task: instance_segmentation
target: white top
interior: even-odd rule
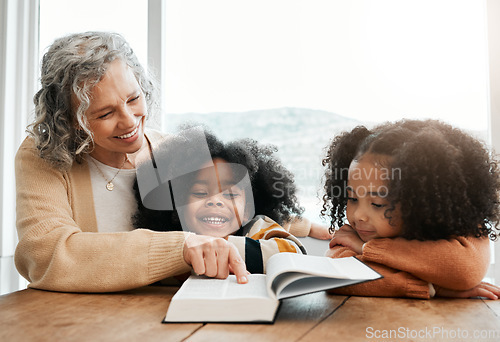
[[[133,185],[136,173],[136,169],[119,169],[106,165],[87,155],[87,162],[89,166],[90,172],[97,224],[99,232],[117,232],[130,231],[134,229],[132,223],[132,215],[137,211],[137,204],[134,196]],[[114,177],[112,182],[114,186],[112,191],[106,190],[106,184]],[[126,216],[122,213],[130,213]],[[103,175],[98,171],[100,170]]]

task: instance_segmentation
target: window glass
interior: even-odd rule
[[[277,145],[284,163],[294,172],[301,190],[300,199],[306,210],[306,216],[317,221],[320,207],[318,196],[322,176],[321,160],[326,145],[335,134],[360,123],[369,124],[403,118],[437,118],[473,131],[484,138],[487,125],[487,52],[484,2],[475,0],[382,0],[378,1],[364,0],[259,0],[245,1],[223,0],[171,0],[167,3],[166,35],[167,67],[165,114],[166,127],[171,131],[186,120],[204,123],[224,139],[251,137],[263,142]]]
[[[40,0],[40,57],[44,53],[50,44],[57,38],[70,33],[89,31],[112,31],[122,34],[134,50],[143,66],[146,67],[147,63],[147,15],[148,1],[120,0],[88,0],[84,1],[70,0]]]

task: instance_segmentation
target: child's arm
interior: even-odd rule
[[[401,271],[382,265],[365,261],[360,254],[356,257],[372,268],[383,276],[383,278],[368,282],[330,290],[327,292],[333,294],[348,295],[386,297],[403,297],[429,299],[431,295],[429,283],[417,278],[406,272]],[[355,256],[356,253],[347,247],[341,246],[335,246],[327,251],[326,256],[341,258],[344,257]]]
[[[436,297],[441,297],[464,298],[479,297],[483,297],[494,300],[498,299],[500,295],[500,287],[495,285],[484,282],[481,282],[480,284],[469,290],[461,291],[452,290],[434,286],[436,293]]]
[[[335,235],[330,243],[330,247],[340,245],[348,247],[358,254],[362,254],[365,260],[385,265],[389,267],[407,272],[419,278],[441,287],[453,290],[468,290],[480,283],[486,273],[489,262],[489,246],[488,239],[484,239],[459,237],[454,239],[430,241],[407,240],[402,238],[388,238],[374,239],[364,244],[354,230],[349,225],[344,225]]]
[[[354,256],[355,256],[359,255],[354,251],[351,248],[340,245],[336,245],[334,246],[330,246],[330,248],[325,252],[325,256],[332,258],[342,258]]]
[[[305,249],[299,240],[274,221],[268,217],[259,215],[252,220],[252,226],[249,231],[245,236],[240,236],[230,235],[227,240],[233,243],[237,248],[246,263],[247,269],[250,273],[265,273],[265,265],[268,259],[273,255],[282,252],[288,252],[306,254]]]
[[[307,219],[302,217],[294,216],[290,219],[290,220],[283,223],[283,229],[297,237],[304,237],[308,236],[311,230],[311,228],[312,222]]]
[[[432,296],[430,290],[429,283],[419,279],[406,272],[400,271],[378,264],[373,263],[365,260],[364,262],[371,267],[384,276],[384,278],[371,282],[330,290],[329,293],[336,294],[388,297],[412,297],[428,299]],[[434,285],[435,297],[467,298],[479,296],[488,298],[494,300],[498,299],[500,295],[500,287],[482,281],[480,284],[470,289],[461,291],[448,289]],[[327,250],[325,255],[334,258],[341,258],[345,257],[356,256],[356,253],[348,247],[337,245]],[[363,258],[360,254],[357,258],[363,261]]]
[[[309,236],[317,239],[326,240],[331,239],[332,235],[330,234],[327,226],[312,222],[305,218],[295,216],[289,221],[284,223],[283,226],[284,229],[292,234],[297,237],[304,237]]]
[[[405,271],[438,286],[453,290],[469,290],[480,283],[487,271],[489,263],[489,240],[485,238],[463,237],[458,237],[454,239],[430,241],[407,240],[402,238],[385,239],[375,239],[366,243],[363,248],[363,258],[368,261],[379,263],[392,268]]]
[[[312,222],[311,224],[311,228],[309,233],[308,236],[318,239],[323,240],[328,240],[332,238],[332,234],[329,232],[329,228],[327,226]]]
[[[355,252],[355,254],[362,254],[364,242],[361,239],[355,230],[349,225],[345,224],[340,229],[336,231],[329,244],[330,249],[335,246],[341,246],[346,247]]]

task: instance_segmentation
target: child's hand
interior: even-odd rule
[[[471,289],[462,291],[452,290],[435,286],[436,296],[443,297],[463,298],[478,297],[485,297],[489,299],[496,300],[500,297],[500,287],[486,282],[481,282],[480,284]]]
[[[329,247],[331,248],[337,245],[341,245],[349,248],[354,251],[358,254],[362,254],[362,249],[364,242],[360,238],[356,231],[349,225],[345,224],[337,231],[335,233],[331,241],[330,242]]]
[[[321,225],[316,223],[312,223],[310,231],[308,236],[318,239],[324,240],[328,240],[332,238],[332,234],[330,234],[329,229],[327,226]]]

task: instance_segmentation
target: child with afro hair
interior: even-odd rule
[[[489,265],[489,239],[496,240],[499,234],[497,226],[500,220],[499,196],[500,186],[500,174],[497,165],[481,142],[461,130],[436,120],[403,120],[392,123],[386,123],[371,129],[359,126],[336,137],[331,144],[323,164],[326,168],[323,212],[331,218],[331,231],[335,232],[326,255],[334,258],[356,256],[377,270],[384,278],[373,282],[332,290],[331,293],[356,295],[429,298],[433,296],[458,297],[484,296],[493,299],[498,299],[500,288],[482,281]]]
[[[133,218],[134,226],[159,231],[186,230],[199,234],[226,238],[235,245],[246,263],[247,270],[252,273],[265,273],[265,264],[268,258],[276,253],[283,252],[306,253],[300,241],[292,233],[302,237],[308,235],[330,239],[327,228],[300,217],[303,211],[298,202],[293,174],[285,168],[277,156],[275,147],[271,145],[262,145],[251,139],[243,139],[225,143],[206,129],[202,129],[204,139],[201,143],[190,130],[194,128],[187,127],[181,134],[181,138],[170,139],[163,144],[168,146],[168,152],[155,155],[155,159],[167,160],[172,174],[183,174],[170,183],[173,194],[175,206],[174,210],[156,210],[148,208],[141,196],[137,182],[135,187],[138,210]],[[207,146],[211,159],[208,163],[196,161],[202,145]],[[170,198],[171,189],[163,183],[158,191]],[[185,174],[181,169],[195,169]]]

